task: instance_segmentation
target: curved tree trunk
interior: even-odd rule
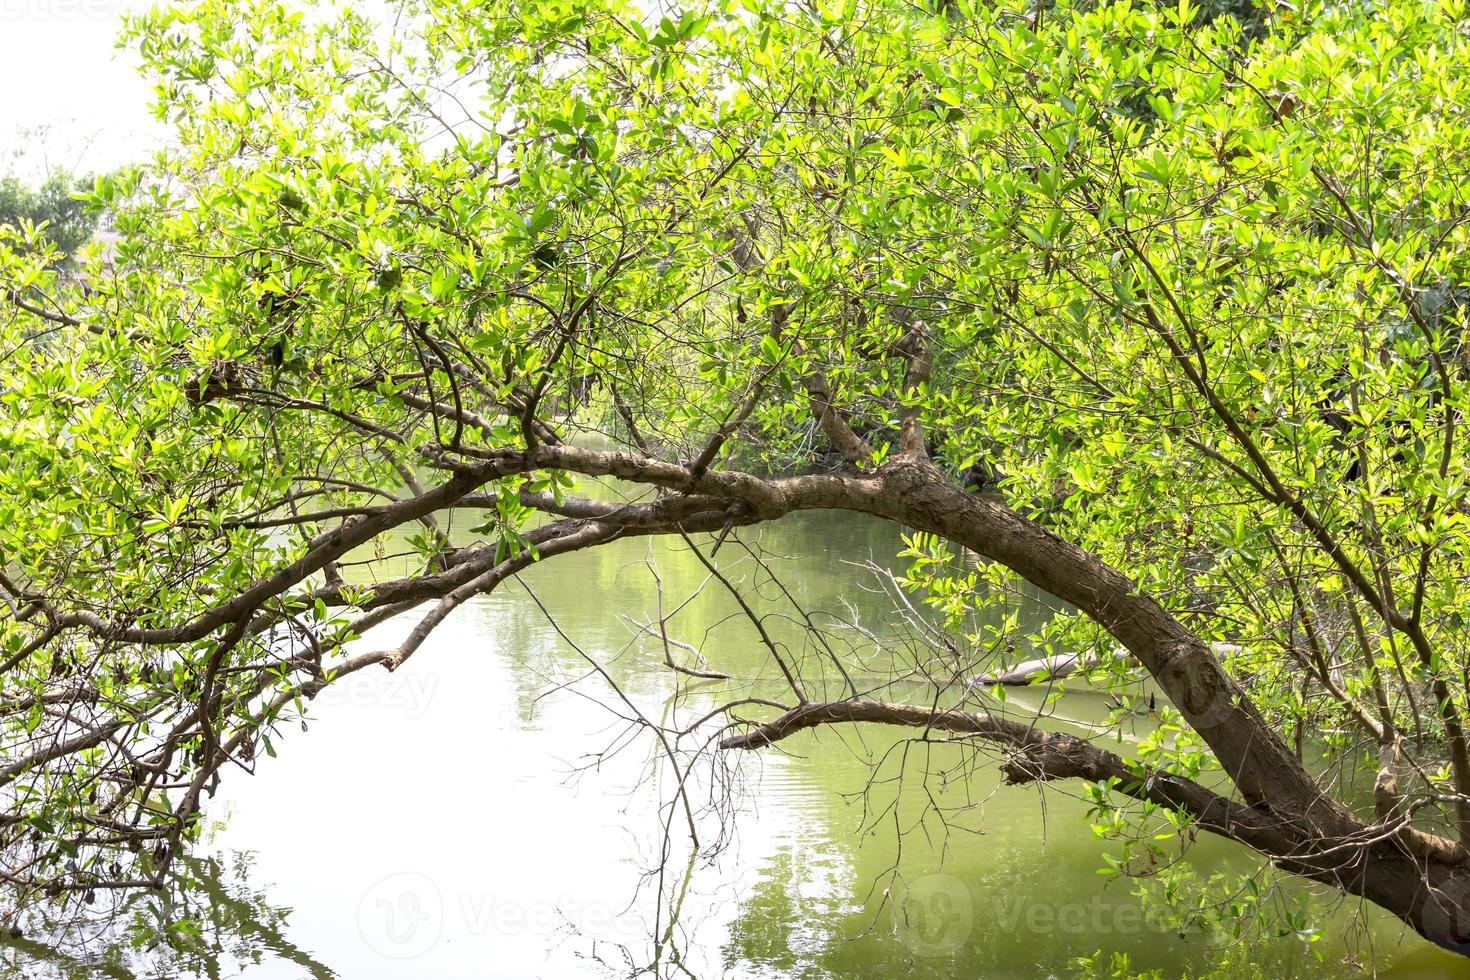
[[[567,469],[587,475],[607,475],[733,502],[725,512],[728,524],[756,523],[799,510],[846,510],[868,514],[937,535],[1007,567],[1041,589],[1077,607],[1105,629],[1144,666],[1188,722],[1208,744],[1241,797],[1236,803],[1198,784],[1171,775],[1138,771],[1120,758],[1063,734],[1011,729],[993,719],[861,700],[802,704],[781,718],[724,742],[728,748],[758,748],[802,729],[829,723],[869,721],[966,732],[1011,746],[1022,754],[1004,769],[1011,781],[1118,777],[1119,791],[1194,815],[1208,830],[1252,847],[1288,872],[1333,885],[1378,904],[1439,945],[1470,956],[1470,853],[1459,843],[1412,827],[1407,816],[1367,824],[1330,796],[1266,722],[1254,704],[1223,669],[1212,648],[1118,570],[992,498],[964,492],[918,453],[901,454],[871,474],[821,474],[769,480],[731,471],[695,472],[681,465],[624,453],[602,453],[561,446],[538,448],[523,465]]]
[[[1431,941],[1458,952],[1470,953],[1470,856],[1460,844],[1410,827],[1406,818],[1378,826],[1362,822],[1320,786],[1221,666],[1211,648],[1115,568],[995,500],[962,491],[925,460],[901,456],[873,475],[786,480],[790,508],[835,507],[868,513],[935,534],[1004,565],[1038,587],[1070,603],[1108,630],[1145,668],[1213,751],[1243,800],[1235,805],[1201,786],[1170,777],[1130,793],[1195,815],[1207,829],[1252,847],[1289,872],[1331,884],[1389,910]],[[1065,735],[1006,730],[933,712],[840,701],[837,706],[806,705],[762,735],[726,740],[729,747],[752,748],[814,724],[867,720],[971,732],[1016,747],[1027,761],[1007,765],[1011,780],[1077,777],[1093,780],[1116,776],[1127,784],[1133,771],[1124,760]]]
[[[487,593],[529,564],[629,536],[729,530],[809,509],[859,512],[940,536],[1005,566],[1094,619],[1140,662],[1215,754],[1240,797],[1234,800],[1190,779],[1145,769],[1076,737],[988,716],[854,698],[835,702],[809,702],[793,682],[799,703],[784,714],[724,740],[726,748],[760,748],[814,725],[857,722],[893,724],[967,734],[1003,745],[1013,752],[1001,769],[1011,783],[1072,778],[1109,781],[1115,791],[1193,816],[1203,828],[1251,847],[1288,872],[1332,885],[1391,911],[1428,939],[1459,952],[1470,952],[1470,856],[1461,844],[1414,828],[1391,808],[1378,824],[1364,822],[1335,800],[1302,765],[1222,667],[1211,647],[1112,566],[993,499],[966,493],[919,455],[903,454],[871,473],[826,474],[770,479],[733,471],[705,470],[644,455],[543,444],[531,450],[486,450],[442,485],[415,497],[365,511],[308,543],[305,554],[235,597],[176,625],[145,628],[84,612],[50,613],[54,631],[79,630],[120,641],[146,644],[182,642],[232,622],[234,631],[262,629],[262,602],[295,586],[385,527],[397,526],[441,507],[471,503],[479,487],[507,475],[553,469],[662,488],[665,494],[638,504],[528,496],[522,502],[561,518],[527,533],[537,551],[502,558],[492,542],[461,550],[432,575],[382,582],[351,598],[331,581],[309,594],[331,606],[354,605],[365,610],[364,624],[433,597],[440,601],[399,647],[358,654],[334,668],[338,677],[374,665],[397,668],[448,612],[473,595]],[[103,727],[74,744],[59,744],[12,762],[0,775],[0,783],[108,738],[113,729]],[[295,696],[313,696],[327,682],[315,676],[275,695],[263,716]],[[244,727],[212,757],[215,766],[237,750],[251,732]],[[181,822],[198,806],[198,791],[190,793],[176,815]]]

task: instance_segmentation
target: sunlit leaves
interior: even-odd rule
[[[917,414],[934,464],[1093,551],[1204,637],[1243,648],[1229,665],[1284,736],[1308,720],[1337,748],[1348,743],[1342,704],[1301,683],[1310,629],[1326,630],[1343,691],[1369,698],[1374,677],[1453,678],[1464,666],[1467,529],[1463,439],[1467,324],[1465,46],[1456,3],[1291,8],[1244,26],[1192,1],[1079,5],[717,2],[669,12],[623,3],[409,3],[396,29],[354,11],[207,0],[134,17],[129,26],[177,139],[155,162],[100,180],[84,197],[123,233],[110,265],[94,254],[83,281],[60,277],[34,226],[4,232],[0,288],[43,305],[1,318],[0,547],[9,573],[71,610],[108,611],[130,626],[177,626],[288,565],[348,518],[409,494],[418,473],[441,478],[538,441],[534,421],[566,422],[568,436],[642,438],[652,451],[687,460],[749,402],[714,465],[787,472],[840,465],[813,401],[819,387],[871,450],[854,468],[868,473],[893,460],[900,415]],[[1001,614],[1008,576],[922,536],[911,541],[904,584],[970,645],[1000,658],[1026,648],[1098,652],[1088,678],[1118,689],[1137,675],[1097,626],[1063,610],[1032,637]],[[162,653],[110,646],[107,693],[132,716],[202,697],[212,644],[190,640]],[[518,493],[568,490],[565,476],[486,478],[474,533],[498,561],[527,554],[533,514]],[[1418,612],[1434,653],[1416,663],[1379,623],[1357,635],[1349,615],[1383,615],[1347,592],[1347,564]],[[1168,708],[1137,756],[1190,776],[1210,765],[1199,741]],[[261,613],[303,623],[332,651],[347,638],[336,609],[298,582]],[[407,542],[418,573],[444,563],[447,540],[430,525]],[[17,681],[40,689],[55,668],[37,654]],[[272,690],[289,691],[296,664],[272,667]],[[1389,711],[1407,725],[1407,697]]]

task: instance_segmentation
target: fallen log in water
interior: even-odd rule
[[[979,687],[998,685],[1013,686],[1023,686],[1045,680],[1060,679],[1076,672],[1093,666],[1103,658],[1097,653],[1062,653],[1021,662],[999,673],[978,675],[967,680],[969,685]],[[1224,657],[1237,655],[1243,648],[1237,644],[1213,643],[1211,647],[1216,656]],[[1121,647],[1113,650],[1112,657],[1119,660],[1130,660],[1132,655]]]
[[[1091,667],[1098,658],[1094,655],[1084,655],[1076,653],[1065,653],[1024,661],[999,673],[978,675],[969,679],[970,686],[991,686],[995,685],[1022,686],[1038,681],[1062,678],[1076,672],[1081,667]]]

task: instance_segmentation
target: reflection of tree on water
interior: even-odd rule
[[[483,675],[510,690],[515,731],[587,732],[590,747],[621,747],[627,765],[614,765],[615,751],[560,757],[539,778],[571,782],[596,768],[605,788],[627,793],[628,863],[648,875],[612,901],[612,911],[643,929],[602,929],[570,909],[544,936],[565,957],[542,975],[697,977],[730,975],[765,977],[1069,975],[1068,960],[1100,949],[1168,968],[1202,965],[1201,938],[1161,937],[1128,890],[1095,888],[1104,847],[1061,834],[1048,841],[1033,803],[1019,790],[976,805],[999,780],[993,761],[961,743],[918,739],[898,729],[828,730],[784,743],[788,754],[694,760],[698,747],[661,766],[653,727],[675,741],[690,720],[742,696],[781,697],[781,682],[755,629],[682,540],[657,549],[629,540],[624,547],[587,553],[579,566],[541,566],[525,573],[525,594],[505,593],[464,609],[466,658],[490,646],[515,667]],[[870,557],[892,542],[865,534],[848,537],[841,521],[795,518],[761,537],[732,535],[721,548],[722,571],[747,583],[766,631],[807,668],[801,679],[815,693],[855,683],[874,696],[915,705],[968,693],[957,681],[990,666],[943,644],[920,606],[897,622],[878,587],[892,584]],[[269,978],[328,977],[334,974],[283,939],[290,911],[266,904],[247,858],[194,862],[200,908],[176,899],[161,916],[151,895],[105,916],[94,903],[87,927],[31,928],[0,957],[0,976],[159,978],[229,977],[255,962]],[[690,862],[683,809],[662,807],[687,767],[692,798],[726,807],[697,815],[705,857],[733,832],[735,812],[759,797],[784,811],[773,853],[758,845],[753,862],[725,855],[722,870]],[[1079,687],[1055,701],[1039,686],[1011,691],[1003,705],[1079,733],[1109,718],[1102,692]],[[450,909],[483,926],[469,931],[486,950],[500,938],[479,893],[450,890]],[[1042,600],[1025,593],[984,614],[1039,627],[1049,614]],[[716,664],[728,680],[680,682],[665,644],[688,642],[673,653],[682,662]],[[132,943],[148,928],[178,921],[167,946],[147,950]],[[1062,824],[1083,821],[1082,805],[1053,796],[1046,815]],[[1278,976],[1303,959],[1289,943],[1268,957]],[[481,721],[464,703],[440,701],[432,711]],[[823,561],[782,562],[778,553],[812,551],[824,547]],[[877,818],[902,801],[904,835]],[[922,764],[896,768],[906,747],[922,753]],[[547,904],[509,888],[511,906]],[[339,947],[322,951],[351,975]],[[995,651],[1007,663],[1032,650]],[[628,620],[609,618],[601,606],[625,610]],[[593,656],[608,671],[605,679],[588,665]],[[945,835],[958,819],[964,838]]]
[[[723,949],[726,964],[744,969],[758,969],[785,977],[827,977],[835,967],[830,922],[846,923],[855,910],[846,897],[852,888],[841,868],[820,860],[809,847],[786,845],[770,858],[768,869],[731,923],[730,937]]]
[[[270,904],[260,886],[251,883],[252,857],[246,853],[190,858],[179,863],[162,890],[150,893],[129,892],[116,897],[113,904],[102,907],[108,899],[99,895],[93,905],[78,905],[61,912],[40,910],[20,926],[21,934],[0,937],[0,976],[55,980],[199,978],[222,980],[249,966],[273,962],[294,964],[290,975],[325,980],[337,974],[286,939],[284,933],[290,910]]]

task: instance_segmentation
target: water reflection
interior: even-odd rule
[[[338,975],[283,934],[291,910],[273,904],[253,878],[250,854],[232,853],[188,858],[179,863],[164,890],[156,894],[129,893],[106,907],[71,913],[57,920],[32,917],[19,930],[0,939],[0,960],[7,975],[47,980],[90,980],[97,977],[118,980],[159,980],[234,977],[247,968],[270,964],[285,971],[278,975],[327,980]]]
[[[671,775],[634,713],[671,725],[733,698],[780,693],[760,638],[681,540],[631,541],[537,565],[524,578],[558,624],[555,629],[518,584],[462,607],[399,672],[357,676],[317,698],[305,734],[288,733],[254,778],[226,780],[208,815],[217,825],[200,869],[202,933],[194,950],[130,950],[127,929],[109,931],[102,952],[27,938],[8,947],[16,976],[466,978],[626,976],[646,967],[658,976],[821,977],[923,975],[955,978],[1069,976],[1073,958],[1116,951],[1170,976],[1207,965],[1205,937],[1162,932],[1126,882],[1108,885],[1096,874],[1109,847],[1089,837],[1084,804],[1061,793],[1000,787],[994,763],[965,745],[915,742],[911,733],[867,728],[831,729],[794,738],[774,750],[696,766],[686,786],[700,848],[695,852]],[[897,530],[865,521],[813,514],[782,521],[747,539],[770,553],[804,556],[777,564],[781,587],[829,634],[858,678],[882,676],[898,654],[835,626],[854,617],[878,631],[890,607],[861,565],[890,563],[899,546]],[[1269,976],[1350,974],[1416,957],[1444,975],[1460,966],[1369,909],[1351,945],[1335,938],[1321,942],[1322,962],[1303,955],[1300,941],[1249,936],[1249,959]],[[802,629],[773,615],[768,626],[789,655],[838,690],[845,681]],[[730,676],[726,681],[696,681],[668,670],[661,644],[638,633],[663,611],[681,647],[672,653]],[[1217,841],[1201,839],[1188,854],[1202,874],[1249,868],[1248,857]],[[1077,690],[1046,709],[1077,727],[1097,721],[1110,707],[1101,696]],[[796,617],[777,584],[760,580],[761,610]],[[381,647],[410,627],[399,619],[361,642]],[[620,703],[578,650],[602,664],[630,704]],[[917,681],[883,696],[923,700],[934,690]],[[1046,615],[1036,598],[1017,597],[1010,610],[1026,617]],[[401,574],[403,568],[359,565],[358,576]],[[1040,711],[1043,693],[1024,690],[1013,699]],[[1336,938],[1353,909],[1342,909],[1330,924]],[[757,580],[748,562],[732,573]]]

